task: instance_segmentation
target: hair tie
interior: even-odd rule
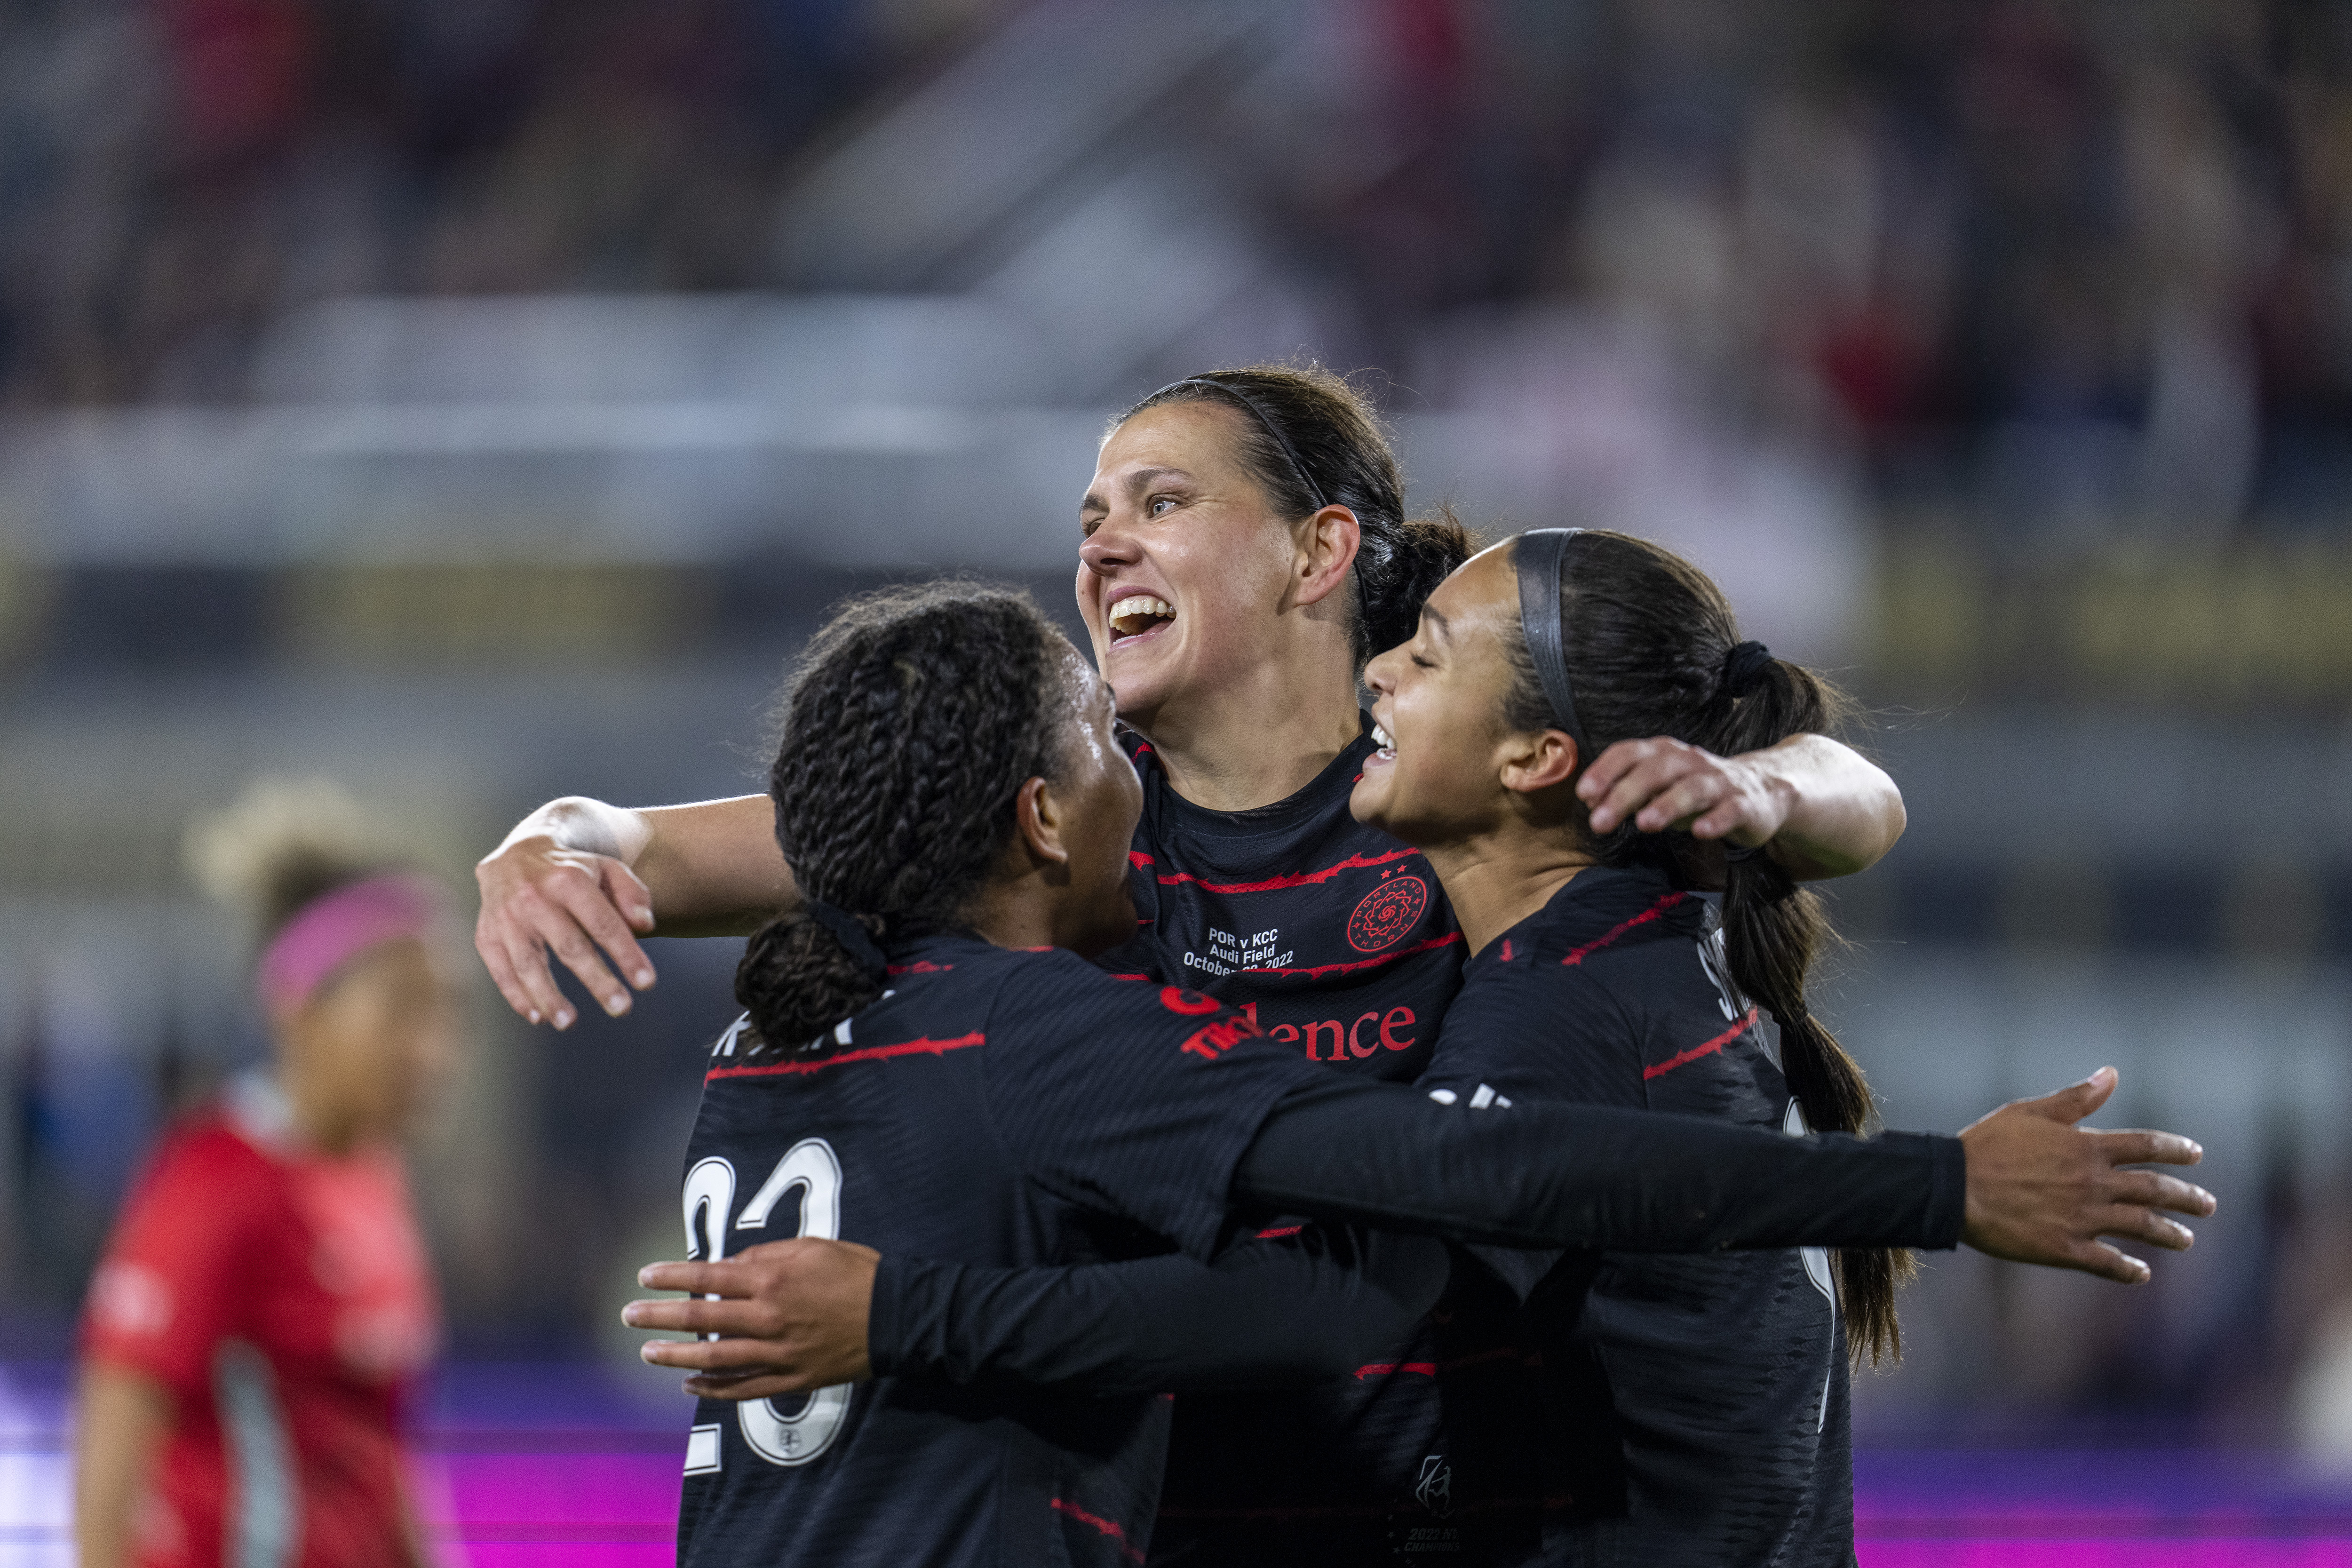
[[[1723,668],[1722,690],[1732,698],[1743,697],[1757,687],[1777,661],[1764,643],[1751,640],[1738,643],[1727,652]]]
[[[803,910],[809,917],[826,929],[856,962],[877,982],[887,978],[887,960],[867,929],[850,913],[824,900],[803,897]]]
[[[1243,389],[1209,377],[1189,377],[1169,384],[1148,396],[1138,405],[1139,408],[1173,391],[1185,386],[1201,386],[1225,395],[1254,416],[1284,453],[1296,475],[1308,493],[1318,511],[1330,504],[1293,444],[1263,406]]]
[[[1580,723],[1565,660],[1560,600],[1564,556],[1567,546],[1580,529],[1540,529],[1523,531],[1514,543],[1512,559],[1518,586],[1522,633],[1533,664],[1559,725],[1577,745],[1579,767],[1590,763],[1593,753]]]

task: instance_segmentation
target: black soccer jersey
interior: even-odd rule
[[[1257,811],[1205,810],[1175,793],[1148,742],[1127,735],[1146,795],[1132,857],[1134,898],[1143,923],[1135,940],[1097,961],[1109,970],[1202,989],[1254,1016],[1272,1038],[1309,1060],[1391,1081],[1411,1082],[1429,1062],[1440,1020],[1460,981],[1462,937],[1433,870],[1420,852],[1350,815],[1349,798],[1374,742],[1366,731],[1298,794]],[[1465,1525],[1446,1503],[1446,1446],[1426,1328],[1333,1382],[1306,1389],[1179,1396],[1154,1563],[1233,1567],[1438,1554],[1460,1561]]]
[[[693,1256],[710,1258],[792,1235],[832,1236],[919,1257],[1012,1265],[1099,1260],[1179,1248],[1205,1258],[1217,1247],[1234,1165],[1277,1099],[1319,1073],[1273,1049],[1233,1049],[1253,1028],[1197,991],[1106,983],[1100,972],[1065,951],[1008,952],[969,938],[935,938],[895,955],[890,992],[817,1042],[777,1050],[739,1024],[715,1046],[687,1163],[683,1211]],[[1168,1404],[1150,1395],[1107,1397],[887,1376],[792,1399],[699,1405],[688,1447],[679,1532],[681,1564],[904,1568],[918,1564],[1136,1564],[1147,1550],[1162,1469]]]
[[[1128,731],[1125,738],[1144,785],[1144,807],[1132,854],[1132,885],[1141,926],[1136,939],[1097,960],[1106,968],[1204,991],[1248,1012],[1276,1043],[1295,1046],[1305,1058],[1391,1081],[1411,1081],[1429,1060],[1439,1019],[1459,983],[1461,934],[1428,862],[1417,850],[1351,816],[1348,800],[1373,743],[1366,731],[1305,788],[1276,805],[1246,812],[1211,811],[1185,800],[1172,789],[1150,743]]]
[[[1817,1249],[1706,1255],[1519,1253],[1477,1248],[1492,1273],[1457,1266],[1464,1331],[1440,1349],[1441,1378],[1457,1429],[1475,1444],[1461,1455],[1461,1495],[1483,1499],[1498,1520],[1517,1520],[1525,1559],[1560,1563],[1848,1564],[1854,1554],[1846,1361],[1827,1257]],[[1472,959],[1423,1086],[1443,1102],[1475,1109],[1560,1100],[1669,1110],[1800,1132],[1804,1123],[1781,1075],[1771,1021],[1732,986],[1712,905],[1653,871],[1592,868],[1577,875],[1545,907]],[[1499,1331],[1493,1306],[1503,1283],[1530,1296],[1517,1325]]]

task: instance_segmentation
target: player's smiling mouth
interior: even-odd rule
[[[1371,734],[1377,748],[1366,761],[1384,764],[1394,762],[1396,754],[1395,742],[1382,725],[1376,721],[1372,726]]]
[[[1175,610],[1168,601],[1154,595],[1129,594],[1118,598],[1108,608],[1106,621],[1112,637],[1112,646],[1122,646],[1155,633],[1174,623]]]

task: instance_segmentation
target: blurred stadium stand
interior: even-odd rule
[[[0,942],[2,1294],[24,1346],[54,1350],[113,1195],[160,1110],[256,1047],[239,994],[237,941],[183,888],[178,824],[259,769],[332,773],[377,800],[453,875],[536,800],[568,790],[639,801],[751,790],[766,689],[830,598],[895,573],[976,567],[1066,604],[1074,502],[1109,413],[1201,365],[1297,353],[1381,368],[1419,497],[1490,530],[1568,521],[1625,527],[1686,548],[1725,578],[1757,636],[1839,669],[1871,703],[1912,827],[1886,865],[1834,894],[1857,949],[1832,1006],[1901,1124],[1941,1126],[2112,1061],[2126,1071],[2125,1115],[2201,1136],[2228,1215],[2144,1294],[1940,1260],[1912,1296],[1912,1363],[1863,1394],[1884,1430],[1951,1417],[2159,1423],[2352,1452],[2352,1249],[2333,1210],[2352,1187],[2352,10],[2311,0],[2105,6],[2006,0],[1328,0],[1168,5],[1125,0],[704,0],[670,5],[511,0],[19,0],[0,8]],[[464,1347],[584,1347],[636,1263],[668,1248],[697,1037],[725,1019],[731,954],[719,942],[665,949],[665,981],[631,1020],[532,1039],[486,1004],[478,1074],[424,1167]]]

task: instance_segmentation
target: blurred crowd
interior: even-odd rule
[[[1911,1398],[1923,1406],[2032,1394],[2055,1409],[2158,1405],[2276,1425],[2294,1378],[2313,1447],[2352,1456],[2352,1285],[2336,1214],[2351,1169],[2352,835],[2341,808],[2352,731],[2352,7],[2335,0],[0,0],[0,1315],[63,1321],[131,1165],[165,1110],[256,1051],[232,948],[182,887],[177,824],[257,768],[333,774],[413,807],[452,871],[551,793],[679,800],[749,788],[737,753],[776,669],[835,593],[915,562],[1042,574],[1045,603],[1066,604],[1064,522],[1108,404],[1214,361],[1314,350],[1337,366],[1381,366],[1417,484],[1482,527],[1605,521],[1685,548],[1730,585],[1751,633],[1927,717],[1878,738],[1913,809],[1903,852],[1838,895],[1863,952],[1845,1005],[1899,1123],[1936,1124],[2115,1060],[2148,1121],[2197,1131],[2236,1215],[2152,1291],[2095,1297],[1955,1265],[1920,1287]],[[612,1321],[636,1264],[671,1245],[694,1055],[730,1009],[728,943],[678,943],[627,1025],[591,1017],[556,1044],[492,1020],[421,1192],[467,1345],[568,1343]]]
[[[246,352],[267,318],[310,300],[347,294],[740,289],[767,282],[765,228],[793,155],[847,110],[983,19],[987,0],[687,0],[674,5],[535,0],[8,0],[0,26],[0,404],[20,407],[150,399],[214,400],[243,393]]]
[[[2115,525],[2179,534],[2324,525],[2352,468],[2352,13],[2323,0],[1305,0],[1277,11],[1292,65],[1274,95],[1213,91],[1165,136],[1212,147],[1297,275],[1314,279],[1327,336],[1443,404],[1477,401],[1420,346],[1430,324],[1496,305],[1570,307],[1662,348],[1720,420],[1861,459],[1891,500],[1924,508],[1959,495],[1989,526],[2051,541]],[[342,294],[789,288],[778,217],[814,151],[940,68],[1024,0],[699,0],[671,5],[530,0],[9,0],[0,33],[0,407],[239,398],[260,325],[304,300]]]

